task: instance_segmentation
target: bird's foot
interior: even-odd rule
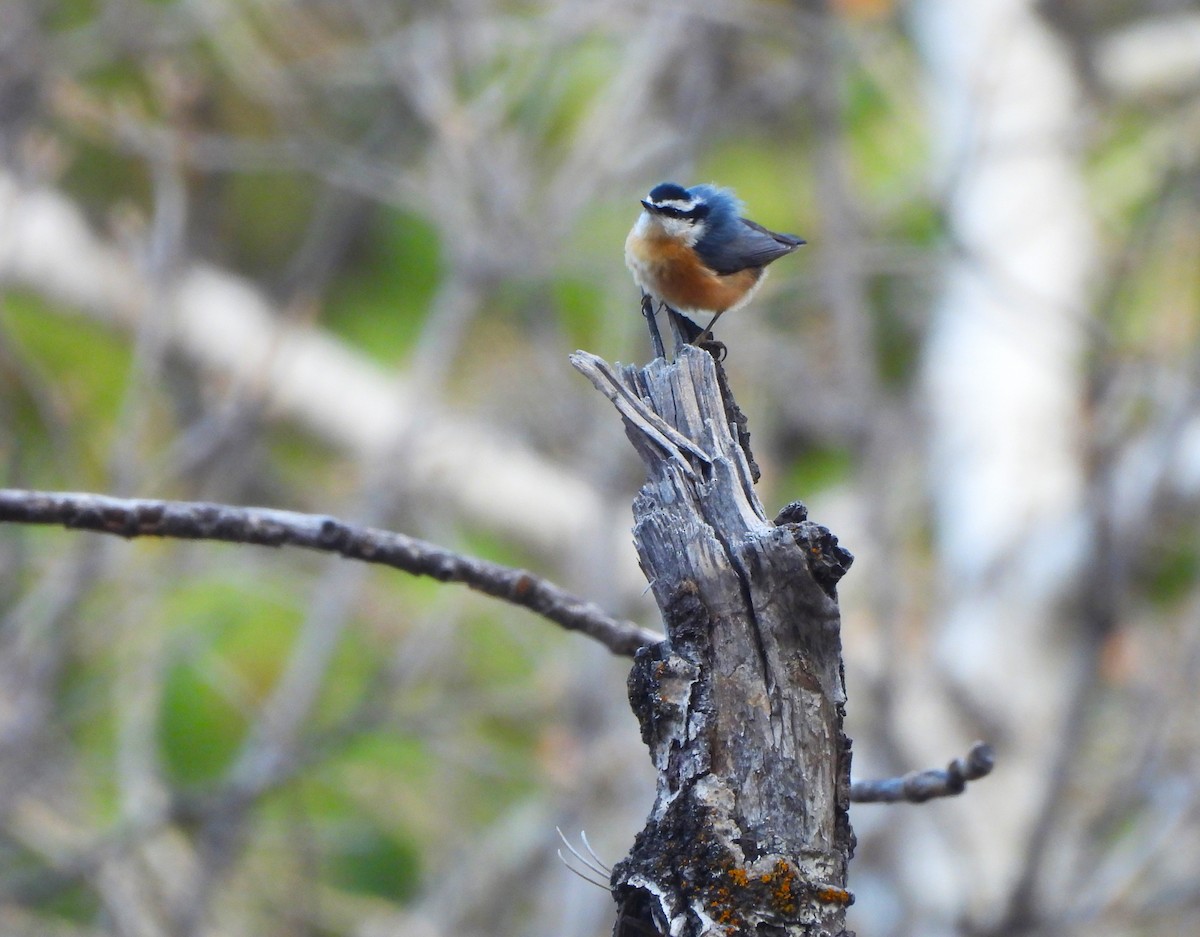
[[[724,361],[727,355],[727,346],[722,342],[715,339],[712,334],[711,330],[705,330],[696,337],[692,343],[703,350],[708,351],[718,361]]]

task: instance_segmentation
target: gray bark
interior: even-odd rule
[[[755,494],[742,420],[709,353],[686,345],[671,364],[659,357],[644,368],[625,367],[618,372],[596,357],[577,352],[572,363],[615,403],[649,476],[634,504],[636,548],[664,619],[668,640],[639,651],[629,678],[630,699],[659,775],[654,807],[630,854],[615,867],[611,884],[618,904],[617,937],[754,934],[760,937],[836,937],[845,933],[847,867],[854,841],[847,814],[850,790],[850,744],[842,730],[845,700],[836,583],[853,559],[826,529],[808,521],[802,504],[789,505],[773,523]]]

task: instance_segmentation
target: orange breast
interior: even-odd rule
[[[723,312],[741,302],[760,280],[763,268],[752,268],[724,276],[718,275],[701,264],[692,250],[669,238],[637,237],[631,236],[626,245],[627,258],[630,266],[642,287],[679,311],[704,311],[712,313]]]

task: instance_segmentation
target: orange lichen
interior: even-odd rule
[[[806,879],[797,868],[786,860],[779,859],[766,871],[752,872],[727,860],[720,863],[721,872],[702,891],[704,904],[714,922],[728,935],[742,934],[746,926],[743,909],[756,907],[773,919],[794,920],[804,902],[816,900],[826,904],[850,905],[855,900],[850,892],[837,886]]]
[[[730,898],[729,889],[719,888],[717,892],[718,897],[710,902],[709,907],[713,909],[714,920],[721,925],[735,929],[742,924],[742,920]]]
[[[740,903],[743,899],[734,890],[743,888],[748,884],[749,878],[745,870],[733,867],[731,863],[726,863],[725,871],[732,886],[715,882],[707,890],[707,906],[714,922],[721,926],[730,935],[740,933],[746,924],[740,913]]]
[[[772,898],[778,910],[785,914],[792,914],[796,909],[795,893],[794,888],[796,873],[787,863],[781,861],[776,864],[773,876]]]
[[[815,893],[818,900],[825,903],[849,905],[853,903],[853,894],[846,890],[835,886],[826,886]]]
[[[724,907],[719,910],[716,917],[717,923],[731,927],[736,927],[740,923],[740,919],[733,909],[729,907]]]

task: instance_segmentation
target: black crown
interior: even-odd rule
[[[687,189],[675,183],[669,182],[657,184],[649,193],[649,200],[654,202],[675,201],[675,200],[687,202],[691,197]]]

